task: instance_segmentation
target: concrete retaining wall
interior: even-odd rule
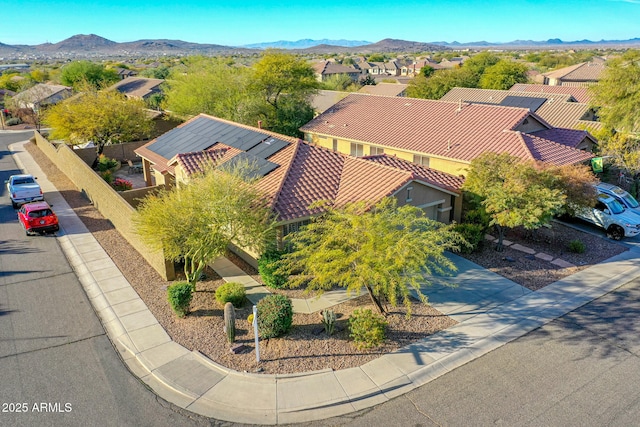
[[[152,251],[144,244],[140,240],[133,230],[132,219],[137,213],[132,205],[108,184],[97,174],[66,144],[53,144],[35,131],[35,142],[42,151],[86,196],[104,217],[109,220],[120,233],[149,263],[165,280],[172,280],[176,277],[172,262],[165,261],[162,253]],[[129,200],[143,197],[141,192],[132,189],[132,193],[125,196]]]

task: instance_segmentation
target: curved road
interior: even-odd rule
[[[210,425],[211,421],[174,406],[157,397],[127,369],[109,340],[82,287],[53,236],[26,237],[7,196],[4,181],[12,174],[20,172],[7,148],[9,144],[28,139],[32,132],[9,133],[1,132],[0,138],[0,282],[0,426],[161,426],[165,425],[178,426]]]

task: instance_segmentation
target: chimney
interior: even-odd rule
[[[259,120],[257,124],[258,125],[258,129],[262,129],[262,120]]]

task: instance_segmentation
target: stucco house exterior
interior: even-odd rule
[[[587,131],[559,128],[555,128],[529,109],[494,105],[356,94],[350,94],[301,128],[306,142],[354,156],[367,156],[384,154],[456,176],[464,175],[471,161],[485,152],[508,153],[518,157],[561,165],[585,162],[594,157],[590,150],[597,141]]]
[[[201,114],[135,150],[142,159],[145,177],[148,185],[164,184],[168,186],[181,185],[187,182],[190,175],[198,170],[202,160],[206,159],[219,165],[243,159],[256,165],[257,186],[269,201],[278,222],[279,235],[283,236],[297,229],[320,211],[309,207],[316,201],[328,201],[332,206],[340,207],[351,202],[364,201],[372,205],[386,197],[395,197],[399,205],[410,204],[422,208],[428,217],[446,223],[460,220],[462,204],[460,189],[463,182],[462,178],[384,154],[362,157],[354,157],[294,138]]]
[[[590,61],[544,73],[539,78],[541,83],[545,85],[556,86],[588,86],[598,82],[602,73],[606,67],[605,63],[601,61]]]
[[[55,104],[71,96],[72,94],[72,88],[67,86],[51,84],[44,84],[40,83],[14,96],[14,100],[19,103],[20,108],[28,108],[36,110],[43,106]]]
[[[357,68],[340,64],[330,61],[324,61],[313,64],[313,67],[317,80],[321,82],[325,81],[329,78],[336,75],[345,75],[355,82],[361,77],[362,72]]]

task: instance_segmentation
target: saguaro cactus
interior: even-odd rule
[[[231,302],[227,302],[224,307],[224,326],[227,337],[229,343],[233,343],[235,340],[235,312],[233,304]]]

